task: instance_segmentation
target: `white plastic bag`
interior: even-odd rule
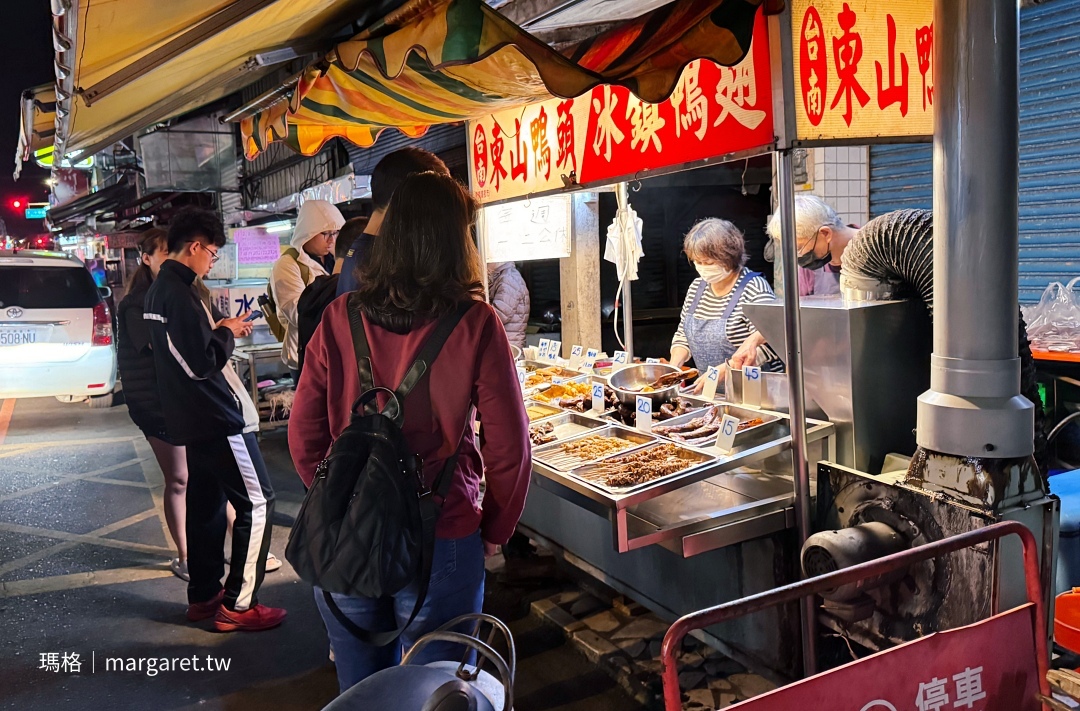
[[[1038,304],[1022,309],[1027,326],[1027,332],[1033,350],[1068,352],[1080,352],[1080,294],[1076,293],[1075,288],[1080,281],[1078,276],[1065,285],[1059,282],[1053,282],[1046,287]]]

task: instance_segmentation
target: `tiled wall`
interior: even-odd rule
[[[811,148],[807,167],[811,180],[808,186],[811,191],[833,206],[846,223],[858,225],[865,224],[869,218],[868,163],[868,147]]]

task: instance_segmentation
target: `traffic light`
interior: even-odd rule
[[[25,198],[13,198],[9,200],[10,207],[16,210],[21,210],[27,206],[28,202]]]

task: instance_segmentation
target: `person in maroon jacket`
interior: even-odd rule
[[[402,650],[422,635],[460,615],[482,610],[485,558],[511,537],[524,506],[531,468],[528,425],[508,339],[495,311],[483,301],[481,263],[469,232],[477,207],[464,188],[449,176],[426,171],[408,177],[394,193],[384,223],[361,270],[358,293],[365,332],[371,348],[373,384],[392,389],[398,385],[439,318],[465,299],[480,302],[466,313],[431,366],[430,375],[406,398],[403,433],[411,448],[422,458],[429,486],[454,451],[473,407],[482,420],[485,437],[481,452],[471,426],[463,440],[452,483],[435,530],[437,538],[428,594],[420,613],[396,643],[380,648],[359,642],[329,611],[318,588],[314,595],[328,631],[342,692],[378,670],[398,664]],[[307,348],[304,369],[290,417],[289,445],[297,471],[307,486],[332,443],[349,423],[351,406],[361,393],[349,322],[347,295],[332,301]],[[375,599],[332,595],[339,608],[361,628],[375,631],[392,630],[406,621],[416,602],[415,584],[389,599]],[[445,658],[448,650],[436,644],[426,647],[418,663]],[[481,505],[480,482],[483,475],[487,484]]]

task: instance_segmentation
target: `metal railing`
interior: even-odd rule
[[[880,576],[916,563],[1015,534],[1022,540],[1026,589],[1029,602],[1035,606],[1035,644],[1040,692],[1043,697],[1050,697],[1049,684],[1046,677],[1049,663],[1045,614],[1040,584],[1038,554],[1034,536],[1026,526],[1014,521],[1005,521],[888,556],[686,615],[674,622],[664,637],[661,652],[663,690],[666,711],[682,710],[676,655],[688,633],[744,615],[792,602],[871,577]]]

